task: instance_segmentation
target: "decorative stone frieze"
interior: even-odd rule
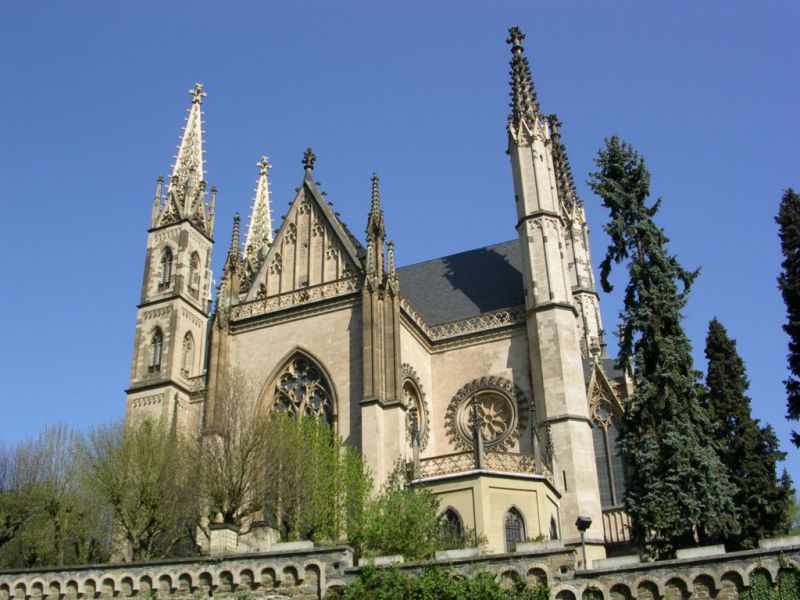
[[[172,306],[164,306],[155,309],[149,310],[144,312],[142,316],[143,320],[148,320],[165,317],[172,313]]]
[[[165,393],[159,393],[153,395],[135,398],[129,401],[132,408],[139,408],[161,404],[165,397]]]
[[[301,305],[346,295],[356,292],[360,289],[358,278],[352,277],[347,279],[342,279],[328,283],[309,287],[282,294],[260,299],[233,307],[231,311],[231,320],[243,319]]]

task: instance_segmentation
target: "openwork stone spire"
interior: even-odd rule
[[[385,235],[385,232],[382,209],[380,205],[379,176],[374,172],[371,181],[371,208],[369,213],[366,233],[367,233],[368,240],[374,237],[378,237],[382,241]]]
[[[510,122],[516,129],[524,119],[531,126],[540,110],[538,103],[528,60],[523,53],[524,49],[521,43],[526,37],[517,26],[509,28],[509,38],[505,41],[512,46],[512,55],[510,75],[511,79],[511,98],[510,107],[512,112],[509,116]]]
[[[250,218],[245,246],[245,260],[256,269],[273,240],[268,177],[271,166],[267,157],[263,155],[257,165],[259,169],[259,174],[254,201]]]
[[[204,179],[203,164],[202,121],[202,98],[206,96],[202,84],[196,83],[193,89],[189,91],[192,101],[177,154],[169,184],[168,192],[183,190],[188,187],[195,190]]]

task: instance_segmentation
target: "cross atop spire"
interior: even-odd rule
[[[259,169],[259,174],[245,245],[245,259],[250,265],[253,270],[257,269],[268,247],[272,243],[273,239],[268,176],[271,166],[267,156],[262,156],[257,165]]]
[[[510,106],[512,111],[508,120],[517,128],[522,120],[527,120],[531,126],[540,109],[538,103],[528,60],[524,55],[524,49],[521,43],[526,37],[517,26],[509,28],[509,38],[505,41],[512,46],[511,74],[511,99]]]
[[[304,156],[302,162],[306,171],[309,175],[313,170],[316,159],[315,155],[309,146],[305,151]]]
[[[207,94],[201,90],[203,90],[203,85],[200,83],[196,83],[193,89],[189,90],[189,92],[193,97],[192,104],[200,104],[202,101],[202,97],[205,97]]]

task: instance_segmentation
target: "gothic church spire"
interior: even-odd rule
[[[257,165],[259,169],[259,174],[245,245],[245,261],[251,265],[254,271],[258,269],[261,261],[273,239],[268,176],[271,168],[268,157],[262,156]]]
[[[207,95],[203,90],[202,84],[196,83],[194,88],[188,92],[192,97],[192,101],[177,154],[170,180],[168,192],[180,190],[189,183],[195,185],[204,180],[203,165],[202,120],[202,98]]]
[[[524,49],[521,43],[526,37],[517,26],[509,28],[509,38],[505,41],[512,46],[512,57],[510,74],[511,78],[510,107],[512,111],[509,117],[509,122],[516,130],[520,125],[522,121],[526,121],[531,128],[540,110],[535,91],[528,59],[523,55]]]

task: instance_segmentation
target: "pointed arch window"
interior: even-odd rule
[[[183,340],[181,362],[181,372],[184,377],[191,377],[192,367],[194,363],[194,341],[191,333],[187,332]]]
[[[298,353],[289,361],[279,375],[274,386],[272,404],[273,410],[284,411],[292,415],[302,415],[324,420],[330,424],[333,420],[333,400],[330,386],[321,369],[306,356]]]
[[[514,551],[516,544],[525,539],[525,531],[524,520],[521,513],[515,507],[511,507],[506,513],[504,520],[505,540],[506,552],[510,552]]]
[[[556,540],[559,538],[558,533],[558,528],[555,517],[551,516],[549,530],[549,538],[552,540]]]
[[[200,259],[197,252],[193,252],[190,258],[189,264],[188,285],[188,291],[194,298],[198,298],[199,294],[200,280]]]
[[[170,284],[172,276],[173,256],[171,249],[168,247],[164,249],[161,255],[160,264],[161,269],[158,287],[159,291],[168,288]]]
[[[618,425],[619,415],[607,401],[602,400],[595,406],[592,422],[592,430],[601,503],[603,509],[622,506],[627,484],[626,469],[618,447],[619,430]]]
[[[163,346],[163,334],[160,328],[156,328],[152,334],[150,342],[150,348],[148,368],[148,372],[153,373],[160,372]]]
[[[464,530],[462,518],[456,510],[449,506],[442,514],[440,518],[440,526],[447,537],[453,539],[458,539],[463,537]]]

